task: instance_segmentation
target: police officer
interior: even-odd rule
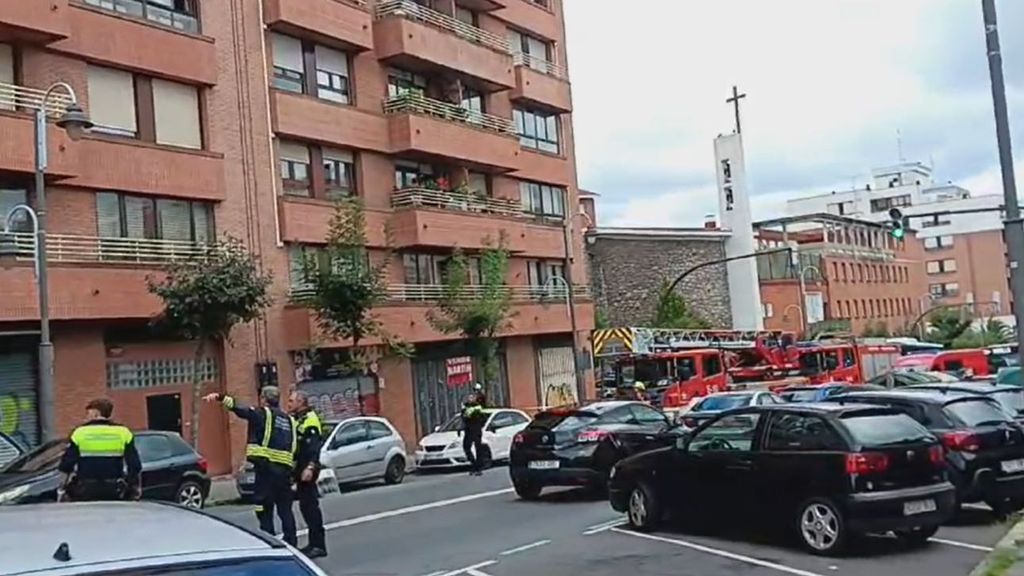
[[[138,499],[141,495],[140,480],[141,464],[133,439],[133,434],[128,428],[114,423],[110,420],[113,410],[112,401],[105,399],[94,399],[86,405],[86,422],[72,431],[69,444],[63,455],[58,468],[62,476],[57,500],[70,499],[80,501]]]
[[[482,433],[486,418],[486,414],[477,394],[473,394],[464,402],[461,414],[464,428],[463,447],[465,456],[471,466],[470,475],[478,476],[482,475]]]
[[[273,515],[275,508],[280,519],[284,541],[293,546],[297,545],[296,525],[292,509],[293,497],[291,485],[297,447],[297,423],[280,408],[280,393],[278,387],[268,386],[261,389],[259,409],[239,404],[233,397],[216,393],[207,395],[204,399],[208,402],[221,402],[224,407],[248,422],[248,438],[245,457],[255,466],[255,488],[258,505],[256,512],[261,530],[270,534],[275,534]]]
[[[299,443],[295,471],[299,508],[308,528],[309,544],[301,550],[309,559],[327,556],[323,517],[319,502],[319,493],[317,483],[320,470],[319,457],[323,439],[323,431],[321,422],[316,412],[310,407],[307,395],[299,391],[293,391],[289,398],[289,412],[298,424]]]

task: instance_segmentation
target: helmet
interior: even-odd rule
[[[483,386],[481,383],[477,382],[476,384],[475,382],[474,389],[475,391],[479,392],[483,391]]]
[[[634,389],[642,392],[646,390],[646,385],[642,382],[638,381],[634,383]]]

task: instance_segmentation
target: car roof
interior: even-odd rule
[[[0,538],[0,572],[10,575],[44,573],[50,571],[78,573],[107,569],[118,563],[130,562],[144,565],[147,559],[162,558],[165,565],[168,558],[204,554],[218,556],[276,556],[287,551],[282,544],[269,537],[240,528],[210,515],[173,505],[150,502],[97,502],[89,503],[34,504],[0,507],[0,524],[18,527],[18,538]],[[67,543],[70,560],[63,562],[54,559],[54,554],[62,543]],[[110,545],[113,537],[117,545]]]
[[[355,416],[346,418],[325,420],[325,423],[332,426],[336,426],[343,423],[358,421],[373,421],[387,424],[391,424],[386,418],[373,416]]]
[[[589,412],[598,413],[598,414],[624,406],[638,403],[635,401],[621,400],[619,401],[603,401],[590,403],[580,407],[579,410]]]
[[[953,395],[939,391],[932,391],[920,389],[918,391],[886,390],[880,391],[858,392],[851,392],[833,397],[836,401],[842,401],[847,399],[853,401],[864,398],[869,399],[883,399],[888,398],[921,402],[936,404],[945,404],[953,400],[975,395],[970,393],[964,393]]]
[[[729,411],[725,413],[749,413],[770,411],[775,412],[793,412],[805,413],[810,412],[824,415],[829,414],[841,414],[869,410],[873,412],[879,410],[897,412],[896,410],[865,403],[811,402],[807,403],[782,404],[766,406],[753,406]]]
[[[915,389],[945,391],[960,391],[981,394],[989,394],[997,392],[1018,390],[1024,391],[1021,387],[997,384],[989,382],[937,382],[939,383],[917,384],[905,387],[909,389]]]

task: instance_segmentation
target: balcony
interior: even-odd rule
[[[24,1],[6,1],[0,15],[0,41],[16,41],[46,44],[68,36],[71,28],[68,16],[68,0]]]
[[[359,52],[373,49],[374,45],[373,39],[372,18],[363,0],[266,0],[264,7],[265,21],[270,28],[292,35],[313,38],[322,43],[329,44],[340,44],[342,48]]]
[[[519,154],[519,145],[513,122],[509,119],[471,111],[459,106],[427,98],[414,92],[387,99],[384,103],[384,112],[388,119],[391,153],[435,159],[455,160],[471,169],[490,172],[507,172],[516,168]]]
[[[516,53],[514,58],[515,66],[515,77],[516,85],[510,93],[510,98],[514,101],[521,101],[541,107],[559,113],[568,113],[572,111],[571,91],[567,71],[557,64],[522,53]]]
[[[393,303],[426,302],[435,302],[445,298],[447,289],[446,285],[424,284],[388,284],[387,289],[387,301]],[[568,292],[563,284],[551,284],[546,286],[516,285],[506,285],[501,288],[510,295],[511,302],[536,302],[540,303],[567,302]],[[311,296],[311,288],[301,285],[295,285],[290,288],[289,295],[293,302],[301,303]],[[485,287],[477,285],[466,285],[462,293],[466,300],[477,299],[484,295]],[[590,286],[573,286],[573,294],[575,298],[590,299]]]
[[[161,310],[160,300],[148,291],[146,278],[154,273],[153,268],[173,260],[201,254],[210,247],[194,243],[146,239],[104,238],[53,234],[48,236],[47,253],[49,260],[50,291],[49,298],[51,317],[56,320],[117,318],[149,318]],[[36,283],[31,262],[34,257],[35,239],[32,233],[14,233],[0,237],[0,280],[6,287],[0,306],[0,321],[18,321],[39,319]]]
[[[35,173],[35,142],[33,112],[39,107],[45,91],[12,84],[0,83],[0,172]],[[67,178],[76,174],[79,165],[77,143],[73,145],[65,132],[59,129],[48,130],[48,161],[47,176],[53,179]],[[48,117],[53,118],[60,116],[69,100],[61,93],[54,93],[48,103]]]
[[[552,41],[561,41],[563,34],[562,25],[557,15],[547,6],[542,5],[532,0],[507,0],[505,7],[494,14],[496,17],[509,23],[522,30],[528,30],[533,34]]]
[[[351,106],[339,105],[310,96],[275,90],[271,90],[271,106],[273,130],[278,136],[293,137],[304,140],[386,153],[390,152],[387,121],[378,114],[367,112]]]
[[[283,242],[309,244],[324,244],[328,235],[331,220],[335,213],[335,203],[329,200],[283,196],[278,199],[279,203],[279,217],[281,224],[281,233]],[[386,225],[390,214],[381,210],[365,209],[367,245],[376,248],[387,247]]]
[[[441,72],[463,78],[466,83],[488,92],[509,89],[515,87],[511,49],[507,39],[463,22],[445,14],[424,7],[410,0],[384,0],[377,4],[374,28],[375,48],[380,59],[411,70],[429,73]]]
[[[420,188],[407,188],[392,192],[392,206],[396,210],[389,223],[395,248],[459,246],[466,249],[477,250],[485,248],[487,239],[494,240],[504,234],[509,252],[544,258],[565,258],[562,227],[537,223],[532,216],[522,212],[519,201],[482,197],[466,194]]]

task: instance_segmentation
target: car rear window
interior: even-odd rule
[[[998,403],[992,400],[979,398],[960,400],[950,403],[945,406],[946,411],[950,413],[963,424],[969,427],[1004,423],[1011,420]]]
[[[585,426],[594,422],[598,417],[597,415],[589,412],[576,411],[567,413],[561,412],[551,412],[541,413],[537,415],[528,427],[532,429],[541,429],[551,431],[567,430]]]
[[[708,397],[693,407],[693,411],[721,411],[748,406],[752,397],[751,393],[750,394],[734,395],[712,396]]]
[[[907,415],[887,413],[853,413],[842,416],[841,420],[857,444],[867,447],[877,447],[895,444],[910,443],[934,439],[928,430]]]
[[[819,390],[798,390],[794,391],[783,392],[779,395],[784,399],[790,402],[809,402],[817,399]]]
[[[1024,415],[1024,390],[1007,390],[994,393],[990,395],[1012,414],[1017,415]]]

